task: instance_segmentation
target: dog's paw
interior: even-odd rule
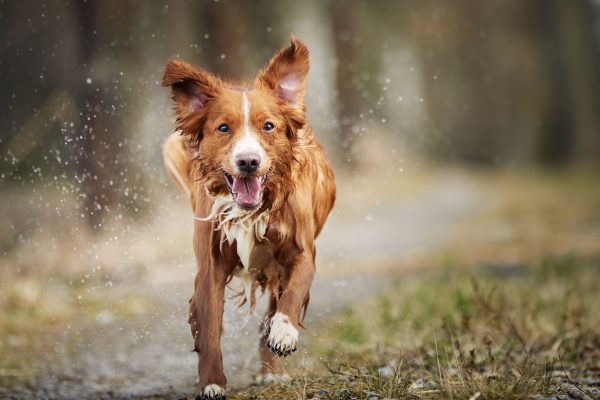
[[[293,325],[287,315],[277,312],[271,319],[268,337],[266,343],[269,348],[276,354],[279,356],[285,356],[289,355],[297,350],[298,340],[298,330]]]
[[[286,382],[290,380],[289,374],[285,373],[261,373],[256,376],[255,381],[256,384],[268,384],[282,382]]]
[[[210,384],[203,388],[200,394],[196,395],[195,400],[226,400],[225,389],[218,385],[214,384]]]

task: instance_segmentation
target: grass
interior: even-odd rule
[[[335,318],[310,342],[304,359],[292,361],[288,367],[295,377],[291,382],[264,388],[257,387],[232,395],[231,399],[476,399],[506,399],[545,398],[563,393],[571,393],[577,398],[593,398],[600,395],[598,388],[600,365],[600,295],[600,262],[567,257],[544,260],[520,271],[482,268],[475,269],[448,267],[445,272],[396,282],[383,292],[347,310]]]

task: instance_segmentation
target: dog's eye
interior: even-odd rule
[[[263,127],[263,130],[268,132],[269,131],[273,130],[275,128],[274,124],[270,122],[266,122]]]
[[[218,130],[222,133],[229,133],[230,131],[230,129],[228,125],[226,124],[221,124],[218,128]]]

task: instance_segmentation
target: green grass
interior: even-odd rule
[[[600,262],[562,257],[541,261],[532,267],[506,268],[502,267],[470,269],[453,267],[445,272],[396,282],[383,292],[333,318],[308,345],[309,349],[303,360],[288,362],[288,368],[295,378],[290,382],[269,387],[257,387],[232,395],[231,399],[385,399],[512,399],[543,398],[562,393],[570,393],[581,398],[600,396],[597,386],[600,379]]]

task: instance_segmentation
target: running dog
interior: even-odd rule
[[[268,293],[269,303],[259,347],[262,365],[259,376],[268,381],[285,375],[279,358],[297,351],[299,330],[309,302],[309,290],[315,274],[315,241],[335,202],[335,187],[333,173],[322,147],[307,124],[304,97],[310,52],[301,40],[292,36],[291,44],[277,53],[253,81],[243,83],[228,81],[177,59],[166,64],[162,85],[171,89],[176,117],[176,132],[169,137],[164,146],[164,161],[168,172],[190,200],[194,215],[195,230],[193,244],[197,262],[194,293],[189,302],[189,321],[198,358],[199,380],[195,399],[225,399],[226,378],[224,374],[220,343],[224,305],[224,289],[233,277],[241,278],[248,307],[254,309],[256,290]]]

